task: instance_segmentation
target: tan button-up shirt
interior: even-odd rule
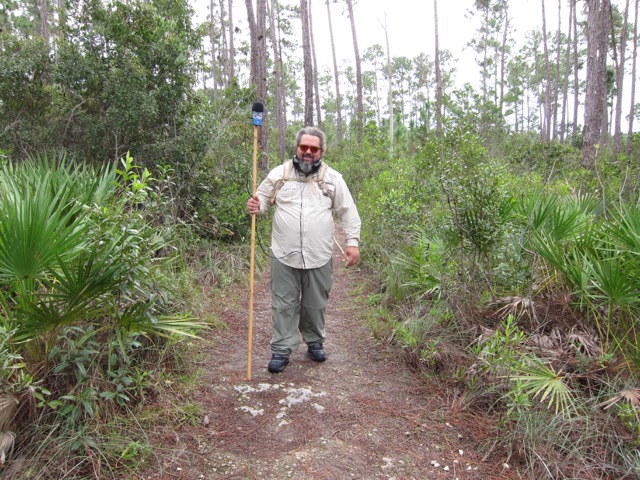
[[[317,182],[317,173],[307,177],[294,168],[289,170],[289,180],[284,183],[276,197],[272,231],[272,253],[279,261],[291,267],[305,269],[318,268],[326,264],[333,255],[334,227],[333,212],[340,220],[345,232],[347,246],[359,246],[361,221],[351,194],[341,174],[329,167],[324,176],[324,184],[330,195],[324,195]],[[283,178],[285,163],[272,170],[258,188],[257,193],[260,199],[260,213],[265,213],[270,206],[276,183]],[[296,181],[302,178],[306,181]]]

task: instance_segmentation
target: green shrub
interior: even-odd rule
[[[17,452],[25,457],[27,464],[40,461],[37,452],[45,450],[52,440],[57,442],[58,465],[73,464],[74,452],[100,451],[101,443],[96,431],[112,415],[127,411],[143,400],[150,386],[149,377],[155,367],[152,360],[180,336],[193,336],[200,325],[194,319],[173,310],[169,285],[164,283],[172,232],[153,222],[156,210],[164,205],[153,185],[158,184],[149,171],[135,166],[129,155],[119,165],[97,169],[83,164],[75,165],[63,158],[43,156],[17,165],[7,164],[0,171],[0,307],[3,331],[12,333],[3,343],[0,355],[12,372],[7,387],[34,409],[20,419]]]

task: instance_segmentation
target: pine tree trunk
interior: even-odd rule
[[[268,147],[268,114],[266,97],[267,97],[265,69],[266,71],[266,52],[265,41],[266,19],[266,0],[257,0],[256,9],[256,15],[254,15],[252,0],[245,0],[249,25],[251,44],[251,84],[255,88],[257,100],[261,102],[265,107],[263,114],[263,119],[262,126],[260,130],[259,147],[262,153],[261,158],[261,168],[264,172],[269,170]]]
[[[283,81],[283,65],[277,37],[278,27],[275,20],[275,8],[274,1],[271,0],[269,5],[270,33],[273,55],[275,94],[274,102],[275,106],[275,121],[278,134],[278,154],[280,159],[285,158],[286,152],[286,124],[283,117],[283,107],[284,103],[283,98],[284,94]]]
[[[597,154],[598,146],[601,142],[603,133],[603,125],[606,120],[606,112],[603,107],[606,102],[606,61],[608,45],[608,30],[609,0],[586,0],[588,9],[587,28],[587,68],[585,106],[584,139],[582,157],[582,165],[586,168],[592,168]]]
[[[212,83],[212,94],[214,101],[217,97],[217,92],[218,82],[217,73],[218,69],[217,62],[217,53],[215,33],[214,10],[214,1],[210,0],[210,16],[209,33],[211,53],[211,61]]]
[[[616,68],[616,102],[614,130],[614,158],[616,158],[621,149],[622,137],[621,131],[622,115],[622,98],[624,83],[624,77],[626,57],[626,51],[628,31],[628,20],[629,0],[626,0],[620,43],[619,58],[618,64]]]
[[[574,93],[573,114],[572,137],[573,139],[577,139],[578,133],[577,129],[578,127],[578,113],[580,101],[579,61],[578,48],[578,43],[577,0],[572,0],[573,20],[573,70],[574,74],[573,85]]]
[[[50,42],[50,38],[48,20],[48,0],[41,0],[40,5],[41,29],[41,35],[47,44]]]
[[[526,106],[527,115],[525,115],[527,128],[526,129],[527,131],[531,131],[531,104],[530,91],[528,88],[526,91]]]
[[[278,4],[278,8],[276,12],[276,20],[278,27],[277,31],[278,35],[278,57],[280,64],[280,69],[282,73],[282,97],[281,101],[282,117],[282,122],[286,129],[287,123],[287,93],[288,95],[285,77],[285,71],[283,59],[283,51],[282,28],[279,27],[282,23],[282,9]]]
[[[336,51],[331,19],[330,4],[329,0],[326,0],[327,12],[328,18],[330,39],[332,51],[333,64],[336,96],[337,131],[337,137],[338,141],[342,141],[343,137],[343,129],[342,110],[340,88],[339,72],[337,62]]]
[[[256,6],[257,10],[256,14],[257,38],[258,45],[257,52],[257,76],[258,98],[266,105],[267,94],[266,81],[266,0],[257,0]],[[263,125],[264,123],[264,115],[263,117]]]
[[[304,71],[305,98],[304,119],[304,126],[310,126],[314,124],[313,117],[313,70],[310,40],[308,5],[308,0],[301,0],[300,5],[302,28],[303,65]]]
[[[221,67],[221,71],[224,82],[222,82],[226,88],[230,85],[229,68],[228,69],[229,61],[229,51],[227,41],[227,30],[225,26],[225,7],[224,0],[219,0],[220,16],[220,45]]]
[[[569,23],[568,27],[566,49],[564,63],[565,61],[565,68],[562,85],[562,106],[560,122],[560,129],[559,133],[561,142],[565,141],[567,125],[568,92],[569,83],[570,67],[571,52],[572,36],[573,2],[570,2]]]
[[[266,54],[266,0],[257,0],[256,6],[257,8],[257,14],[256,18],[258,47],[257,56],[258,63],[257,68],[258,75],[257,92],[258,99],[262,102],[265,107],[263,114],[262,126],[260,130],[260,146],[262,153],[262,160],[261,165],[264,171],[269,171],[268,141],[269,121],[267,95]]]
[[[628,120],[627,154],[631,154],[631,151],[634,119],[635,115],[635,90],[636,86],[637,64],[638,29],[638,0],[636,0],[635,5],[634,22],[633,45],[632,73],[631,76],[632,80],[631,89],[630,110]]]
[[[317,124],[319,128],[323,129],[323,125],[321,107],[321,102],[319,84],[319,69],[316,54],[315,44],[313,30],[312,4],[312,0],[308,0],[308,8],[310,43],[312,55],[314,76],[313,76],[315,96],[314,94],[317,119]]]
[[[548,142],[552,136],[550,135],[551,129],[551,69],[549,56],[548,45],[546,21],[545,5],[545,1],[541,0],[542,10],[542,22],[543,44],[543,51],[545,67],[545,80],[546,82],[544,96],[544,103],[543,122],[541,132],[541,138],[543,142]]]
[[[488,33],[486,30],[483,34],[482,44],[483,46],[482,77],[482,94],[483,102],[487,103],[488,91],[488,87],[487,83],[488,79]],[[489,25],[489,19],[488,6],[484,10],[484,25]]]
[[[555,78],[553,96],[553,117],[552,138],[557,139],[558,133],[558,107],[560,92],[560,69],[562,49],[561,48],[562,44],[561,39],[561,17],[562,19],[561,10],[561,6],[562,0],[558,0],[558,26],[556,36],[556,53]]]
[[[351,27],[353,42],[356,71],[356,121],[357,143],[359,146],[362,142],[364,123],[363,85],[362,79],[361,62],[358,45],[356,31],[353,9],[353,0],[346,0]]]
[[[228,73],[229,85],[230,87],[233,83],[235,75],[235,57],[234,34],[233,11],[233,0],[228,0],[228,10],[229,20],[228,24],[229,34],[228,66]]]
[[[440,64],[439,36],[437,0],[434,0],[434,13],[435,47],[435,65],[434,63],[436,82],[436,126],[437,130],[436,132],[439,137],[442,135],[442,90],[443,92]]]
[[[543,102],[539,101],[539,99],[543,98],[543,84],[538,82],[533,83],[530,79],[530,88],[526,88],[527,94],[527,113],[526,117],[527,121],[527,131],[532,131],[533,127],[533,118],[536,117],[539,119],[541,124],[545,118],[542,111]],[[532,45],[531,58],[534,59],[533,64],[533,78],[536,79],[542,78],[542,75],[540,71],[540,62],[536,61],[540,54],[539,49],[539,44],[536,40]],[[534,102],[531,96],[535,97],[537,101]],[[534,112],[532,111],[537,108],[539,112]],[[542,132],[542,127],[540,127],[540,132]]]
[[[67,22],[67,15],[66,4],[65,0],[58,0],[57,4],[58,22],[58,36],[62,38]]]
[[[247,18],[249,27],[250,39],[250,81],[251,85],[256,86],[257,84],[259,75],[257,71],[258,65],[258,38],[257,28],[253,6],[253,0],[245,0],[245,3],[247,11]]]
[[[386,23],[386,16],[385,21],[384,30],[386,43],[387,63],[386,72],[388,76],[388,97],[389,119],[389,131],[390,151],[393,152],[395,147],[395,118],[393,92],[393,83],[392,68],[389,44],[388,31]]]
[[[374,61],[374,79],[376,99],[376,123],[379,127],[381,124],[381,117],[380,96],[380,92],[378,78],[378,66],[377,61]]]
[[[503,35],[501,48],[500,53],[500,74],[499,97],[499,105],[500,113],[502,114],[504,110],[504,90],[505,80],[506,60],[506,56],[508,36],[510,21],[508,9],[508,6],[505,6],[505,13]]]
[[[610,125],[612,125],[613,115],[613,106],[610,112],[609,109],[609,104],[613,105],[613,99],[614,89],[609,89],[609,83],[605,80],[604,94],[601,103],[601,107],[602,111],[601,116],[602,120],[601,135],[599,145],[603,146],[608,143],[610,135]],[[606,41],[607,55],[601,65],[602,74],[605,79],[607,79],[607,60],[609,57],[611,50],[609,47],[611,39],[611,26],[609,20],[611,20],[611,9],[610,0],[607,0],[605,10],[603,14],[606,20],[606,25],[602,28],[606,28]]]

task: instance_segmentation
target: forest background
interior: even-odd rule
[[[143,432],[155,419],[147,412],[155,397],[177,381],[190,382],[185,357],[189,339],[203,328],[219,327],[206,308],[232,282],[245,281],[250,221],[243,208],[251,189],[252,103],[259,99],[266,107],[259,143],[260,175],[292,153],[293,134],[303,125],[322,125],[330,138],[326,160],[346,176],[363,220],[364,267],[383,286],[368,297],[371,330],[379,340],[395,346],[412,369],[449,392],[457,407],[491,419],[496,431],[495,449],[525,478],[637,478],[640,471],[640,349],[639,345],[640,223],[636,86],[639,2],[598,0],[539,2],[541,12],[557,8],[556,26],[545,19],[517,40],[512,31],[516,1],[475,0],[466,13],[476,25],[465,40],[475,57],[476,80],[458,84],[455,56],[439,44],[438,2],[433,0],[433,51],[405,58],[389,48],[395,38],[359,49],[359,16],[365,3],[326,2],[327,18],[347,17],[351,44],[315,36],[317,2],[244,1],[243,9],[232,0],[209,1],[209,17],[195,23],[193,7],[184,0],[84,1],[9,0],[0,8],[0,312],[0,387],[0,466],[16,478],[116,478],[140,468],[151,453]],[[315,55],[319,42],[331,43],[332,67],[320,66]],[[353,61],[337,63],[337,51],[353,51]],[[261,222],[258,238],[268,238],[268,222]]]

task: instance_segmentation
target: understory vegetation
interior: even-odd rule
[[[195,334],[202,322],[191,315],[168,281],[176,276],[180,259],[176,254],[174,227],[165,223],[168,201],[162,190],[169,178],[153,179],[149,171],[135,166],[130,155],[123,158],[120,165],[97,167],[44,154],[16,165],[8,161],[0,169],[0,360],[2,367],[0,374],[0,461],[13,460],[4,474],[9,478],[86,478],[91,473],[99,478],[124,468],[138,456],[126,454],[133,448],[144,448],[144,432],[141,427],[132,431],[131,416],[137,406],[146,404],[166,374],[173,376],[179,368],[176,343]]]
[[[379,339],[394,343],[410,367],[445,390],[453,408],[492,418],[495,422],[495,441],[485,446],[487,452],[503,451],[506,462],[527,478],[636,478],[640,473],[640,347],[637,339],[640,332],[640,211],[637,161],[621,160],[615,163],[603,152],[594,171],[580,168],[578,151],[570,146],[542,145],[533,137],[515,136],[505,139],[503,149],[490,151],[476,134],[454,127],[440,140],[435,136],[420,144],[413,158],[399,156],[368,178],[358,179],[358,205],[364,221],[363,250],[372,271],[384,271],[383,289],[369,300],[378,307],[369,322]],[[348,165],[364,165],[346,157],[338,167],[350,172]]]
[[[640,212],[637,162],[609,160],[604,149],[594,170],[584,170],[574,147],[539,143],[536,137],[510,135],[490,145],[470,130],[451,126],[442,137],[430,134],[413,137],[415,149],[393,152],[375,126],[369,125],[361,147],[349,141],[334,145],[325,159],[347,177],[363,219],[363,266],[383,286],[369,297],[369,324],[379,341],[393,343],[409,368],[447,393],[452,410],[488,417],[496,428],[493,441],[481,446],[487,455],[496,454],[525,478],[634,478],[640,470],[640,349],[639,344]],[[180,403],[175,420],[186,424],[200,421],[199,410],[179,393],[196,381],[182,357],[190,339],[204,327],[217,325],[206,309],[229,285],[246,280],[248,219],[243,210],[248,191],[247,141],[227,126],[212,152],[205,155],[190,181],[178,186],[172,167],[141,168],[130,155],[101,167],[46,153],[16,163],[6,154],[0,175],[0,239],[1,291],[0,360],[3,364],[0,424],[2,460],[15,459],[5,471],[9,478],[118,478],[128,470],[136,470],[154,455],[144,430],[160,420],[157,399]],[[268,247],[268,222],[259,222],[259,252]]]

